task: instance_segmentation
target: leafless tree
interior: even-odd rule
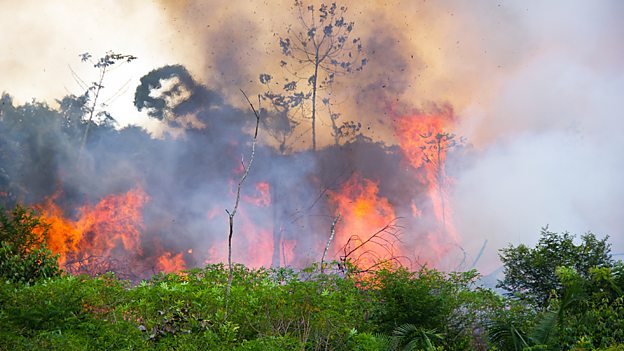
[[[248,176],[254,160],[255,152],[260,120],[260,116],[251,102],[242,89],[241,92],[249,104],[256,118],[256,123],[252,143],[249,161],[246,166],[243,159],[240,160],[244,171],[237,185],[235,203],[233,208],[231,211],[227,209],[225,210],[228,215],[229,223],[228,248],[228,268],[229,270],[225,296],[225,305],[226,313],[227,315],[230,294],[233,277],[232,250],[232,239],[234,231],[234,218],[238,210],[240,202],[241,189],[243,184]]]
[[[98,69],[98,80],[93,82],[87,89],[86,95],[91,104],[87,108],[86,112],[87,112],[85,132],[82,138],[79,153],[79,159],[85,146],[91,124],[96,116],[101,116],[106,120],[112,120],[112,117],[104,111],[100,111],[96,113],[101,92],[104,87],[104,79],[111,68],[116,65],[123,63],[129,63],[136,59],[136,57],[132,55],[127,55],[116,53],[109,51],[102,57],[94,61],[91,54],[87,53],[84,53],[80,55],[82,62],[88,62],[92,64],[94,68]]]
[[[299,112],[305,117],[311,119],[312,143],[312,149],[316,151],[317,143],[316,131],[317,117],[317,99],[319,92],[331,86],[337,77],[343,76],[363,69],[367,62],[360,39],[351,37],[355,22],[349,22],[343,17],[347,11],[347,6],[338,6],[335,2],[328,5],[323,3],[317,8],[313,5],[305,5],[302,1],[296,0],[294,6],[298,22],[296,27],[289,27],[285,37],[280,37],[279,43],[283,57],[279,65],[288,73],[283,82],[274,81],[275,89],[271,89],[272,76],[265,73],[260,75],[260,82],[269,88],[262,98],[269,100],[279,113]],[[323,104],[328,105],[332,104],[329,96],[323,98]],[[306,101],[310,101],[311,111],[305,109]],[[302,81],[308,85],[304,88],[299,86]],[[332,119],[332,125],[336,125],[336,121]]]
[[[440,199],[442,222],[443,227],[446,228],[446,204],[445,195],[447,183],[445,164],[446,155],[449,150],[463,144],[465,142],[463,138],[457,140],[456,135],[448,132],[438,133],[430,133],[420,135],[424,142],[421,148],[424,162],[432,164],[435,170],[436,184],[438,195]]]
[[[320,271],[322,275],[324,271],[324,260],[326,256],[328,250],[333,240],[335,235],[335,231],[337,223],[340,221],[340,214],[338,214],[334,219],[330,227],[330,235],[327,241],[320,263]]]

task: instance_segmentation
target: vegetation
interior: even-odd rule
[[[105,349],[206,350],[591,350],[620,350],[624,341],[624,264],[607,260],[583,273],[573,266],[553,268],[557,286],[543,307],[536,307],[521,295],[506,297],[477,285],[478,272],[445,273],[425,268],[415,272],[386,268],[361,276],[329,264],[323,275],[316,265],[299,271],[287,268],[250,269],[241,265],[234,266],[228,313],[224,303],[229,271],[222,263],[172,274],[160,274],[134,285],[118,278],[112,273],[96,277],[67,275],[59,272],[55,257],[46,249],[43,237],[45,227],[32,211],[18,206],[12,211],[2,213],[0,231],[2,242],[0,298],[0,343],[3,349],[20,350],[62,349],[67,350]],[[541,250],[546,242],[565,243],[573,237],[544,231],[542,239],[530,252]],[[594,250],[598,244],[608,258],[609,246],[606,241],[587,235],[582,240]],[[524,246],[502,249],[503,255],[516,257],[514,250],[525,250]]]
[[[530,248],[522,244],[516,247],[510,246],[501,250],[500,258],[504,265],[504,279],[496,286],[506,290],[518,297],[541,308],[546,307],[553,293],[562,296],[564,287],[562,281],[557,276],[557,268],[562,267],[573,268],[583,279],[590,279],[592,269],[599,267],[609,267],[614,264],[610,254],[610,246],[607,241],[608,236],[600,240],[592,232],[581,236],[581,242],[578,246],[574,242],[575,237],[568,233],[558,234],[543,228],[539,242],[535,248]]]
[[[0,209],[0,278],[10,283],[32,284],[41,279],[58,276],[60,272],[57,260],[57,256],[47,249],[45,242],[47,227],[35,215],[33,211],[17,205],[12,211],[7,212]]]
[[[445,273],[425,267],[417,271],[382,266],[362,273],[346,253],[343,263],[326,263],[324,252],[320,264],[299,270],[289,268],[253,269],[232,263],[231,242],[241,187],[252,165],[259,122],[279,143],[279,167],[299,168],[308,157],[287,159],[290,135],[305,118],[311,120],[311,149],[317,150],[316,126],[320,119],[317,96],[329,115],[335,145],[314,153],[320,163],[329,153],[340,154],[340,142],[360,131],[360,124],[349,120],[339,125],[340,115],[331,111],[336,99],[331,90],[337,79],[362,70],[368,62],[359,38],[353,36],[354,23],[344,19],[348,8],[336,5],[306,6],[300,1],[293,2],[298,25],[290,28],[279,40],[285,77],[275,78],[265,72],[258,77],[266,90],[259,98],[269,102],[271,111],[252,109],[256,118],[251,157],[243,167],[235,204],[229,214],[229,265],[216,264],[170,274],[156,274],[148,280],[129,282],[110,272],[96,276],[70,275],[60,269],[57,256],[46,245],[47,228],[34,211],[17,203],[38,203],[58,189],[64,189],[68,209],[126,187],[140,178],[148,189],[168,189],[152,192],[153,209],[179,208],[162,217],[154,237],[167,232],[177,233],[180,244],[195,239],[184,235],[198,228],[180,223],[206,214],[207,203],[192,201],[206,179],[212,180],[202,193],[216,199],[230,198],[230,174],[223,162],[224,154],[238,156],[248,137],[240,127],[250,123],[241,110],[229,105],[221,94],[201,84],[181,65],[164,66],[146,74],[135,92],[134,106],[152,117],[186,132],[184,143],[171,138],[156,139],[140,128],[114,129],[100,95],[106,75],[114,66],[133,61],[136,57],[110,52],[95,61],[88,53],[80,56],[98,70],[98,79],[80,96],[65,96],[56,109],[35,101],[17,106],[5,92],[0,99],[0,205],[12,210],[0,210],[0,350],[362,350],[624,350],[624,263],[612,260],[608,239],[588,233],[577,243],[573,235],[555,233],[544,228],[537,246],[509,246],[500,251],[505,276],[497,285],[508,293],[503,295],[479,285],[478,271]],[[436,167],[444,224],[443,153],[462,144],[450,133],[422,134],[424,161]],[[318,187],[317,177],[305,175],[305,182],[286,187],[274,161],[254,165],[256,174],[265,174],[274,194],[283,193],[282,198],[305,198],[309,193],[298,194],[290,190]],[[399,155],[389,147],[361,138],[362,154]],[[400,170],[401,157],[391,157],[373,171]],[[399,186],[409,199],[421,189]],[[259,147],[259,155],[275,156],[274,150]],[[171,170],[156,172],[162,164],[176,164]],[[276,224],[291,215],[274,213]],[[347,164],[352,155],[345,153],[339,163]],[[120,165],[138,165],[132,172]],[[331,242],[338,216],[331,226]],[[276,244],[283,233],[275,231]],[[338,169],[328,161],[326,169]]]
[[[322,101],[330,118],[334,140],[337,145],[341,137],[351,132],[359,130],[360,125],[352,121],[345,122],[341,125],[337,124],[340,114],[332,112],[331,108],[333,104],[331,88],[337,78],[362,70],[367,63],[360,37],[353,37],[354,22],[349,22],[345,17],[348,10],[346,6],[340,6],[335,3],[327,4],[323,3],[317,7],[295,0],[294,5],[297,21],[296,27],[289,27],[285,36],[279,36],[279,42],[282,58],[280,65],[285,71],[284,79],[277,79],[272,83],[273,77],[266,73],[260,74],[259,81],[268,88],[261,98],[270,102],[276,113],[268,125],[273,134],[281,143],[280,147],[285,149],[287,139],[295,126],[299,124],[302,118],[311,120],[311,150],[317,150],[316,130],[318,113],[317,101],[321,91],[325,91]]]

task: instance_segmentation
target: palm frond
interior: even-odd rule
[[[394,347],[398,348],[402,347],[405,351],[417,349],[424,349],[428,351],[435,351],[435,347],[432,340],[443,340],[443,336],[441,333],[437,333],[435,329],[427,329],[411,324],[404,324],[394,329],[393,334],[396,342]]]
[[[490,342],[494,344],[501,345],[506,349],[517,351],[521,351],[530,346],[527,340],[526,334],[515,326],[511,321],[493,321],[487,324],[487,332]]]

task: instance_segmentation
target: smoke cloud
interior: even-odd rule
[[[351,4],[346,16],[355,23],[354,34],[361,37],[369,62],[364,70],[338,79],[332,92],[341,121],[361,122],[360,134],[335,145],[328,110],[319,110],[319,152],[309,152],[309,121],[304,120],[296,127],[286,149],[280,150],[268,131],[263,132],[254,181],[248,185],[253,198],[261,196],[256,184],[266,182],[271,188],[271,205],[242,211],[240,220],[259,231],[241,234],[250,243],[236,253],[239,257],[254,254],[247,248],[262,247],[260,231],[270,231],[276,255],[269,263],[288,264],[286,250],[302,261],[318,260],[333,214],[327,192],[337,191],[355,172],[379,183],[379,195],[389,200],[401,222],[407,247],[417,255],[427,251],[427,241],[444,242],[447,238],[432,239],[434,206],[422,181],[423,170],[413,170],[399,146],[395,125],[397,117],[435,113],[439,106],[452,106],[453,122],[445,127],[468,143],[449,152],[446,166],[449,177],[449,206],[460,240],[436,259],[442,269],[469,268],[473,261],[485,274],[498,268],[497,250],[509,243],[536,243],[541,226],[550,225],[551,230],[610,235],[615,252],[624,252],[623,230],[624,186],[619,179],[624,167],[621,108],[619,102],[624,86],[624,49],[620,43],[624,28],[618,16],[624,9],[619,1],[533,3],[476,1],[461,3],[453,1],[425,2],[397,1],[363,1]],[[224,242],[220,239],[236,173],[249,142],[252,115],[238,89],[243,89],[252,97],[264,90],[258,79],[260,73],[281,74],[278,38],[297,23],[290,0],[251,4],[246,1],[161,1],[148,4],[131,1],[114,3],[88,2],[73,5],[12,2],[0,16],[2,27],[0,70],[4,77],[0,88],[15,97],[3,106],[17,107],[34,97],[47,100],[51,107],[37,112],[49,116],[64,107],[53,99],[83,92],[72,73],[89,83],[90,67],[80,67],[76,56],[84,51],[103,52],[109,49],[138,56],[138,60],[111,73],[107,88],[110,111],[123,125],[139,124],[149,131],[135,127],[95,132],[79,172],[73,172],[73,146],[62,127],[54,127],[42,139],[39,128],[31,139],[40,142],[33,150],[54,150],[50,168],[54,181],[35,174],[22,182],[30,187],[21,200],[33,203],[53,193],[60,181],[69,207],[119,192],[140,183],[152,197],[144,212],[147,233],[158,238],[161,245],[183,251],[214,250],[204,257],[184,256],[189,265],[200,264],[207,256],[222,257]],[[6,184],[22,175],[5,157],[2,172]],[[265,103],[259,105],[267,119],[276,118]],[[423,213],[414,217],[413,204]],[[1,133],[17,133],[13,128]]]

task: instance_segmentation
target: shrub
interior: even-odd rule
[[[0,210],[0,276],[3,280],[16,283],[31,284],[41,279],[58,276],[60,273],[57,259],[58,257],[48,250],[45,243],[45,237],[47,233],[47,226],[39,220],[32,210],[17,205],[12,211]]]

